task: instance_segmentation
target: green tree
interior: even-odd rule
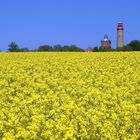
[[[70,46],[66,45],[62,47],[62,51],[67,52],[69,51],[69,47]]]
[[[83,52],[84,50],[80,48],[75,45],[71,45],[70,47],[69,45],[69,51],[72,52]]]
[[[115,51],[113,48],[103,47],[99,47],[99,51],[102,52],[110,52]]]
[[[29,49],[27,48],[19,48],[19,52],[29,52]]]
[[[83,52],[84,50],[80,48],[75,45],[70,45],[72,46],[65,45],[64,47],[63,45],[62,51],[67,52]]]
[[[56,51],[62,51],[63,49],[63,47],[61,45],[57,44],[58,45],[54,45],[53,50]]]
[[[93,52],[98,52],[99,51],[98,46],[97,46],[93,48]]]
[[[132,47],[130,45],[126,45],[125,47],[124,45],[124,50],[127,51],[133,51]]]
[[[18,52],[19,51],[19,47],[18,46],[15,42],[11,42],[8,47],[8,51],[11,52]]]
[[[140,51],[140,41],[138,40],[134,40],[132,41],[128,44],[127,45],[126,44],[127,48],[131,48],[131,50],[136,51]]]
[[[38,51],[53,51],[53,48],[49,45],[41,45],[43,46],[39,46],[37,50]]]
[[[136,40],[134,40],[132,41],[126,45],[120,48],[116,48],[116,51],[140,51],[140,41]]]

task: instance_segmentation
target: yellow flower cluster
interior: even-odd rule
[[[53,140],[121,140],[135,140],[140,139],[140,62],[140,52],[121,52],[99,53],[43,53],[36,52],[32,53],[1,53],[0,56],[0,139],[5,140],[46,140],[44,139]]]

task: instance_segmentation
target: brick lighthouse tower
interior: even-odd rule
[[[123,29],[123,23],[121,22],[119,22],[117,26],[117,47],[120,48],[124,46],[124,40],[123,31],[124,27]]]
[[[106,33],[103,40],[101,40],[101,47],[104,48],[111,48],[111,42],[108,38],[108,35]]]

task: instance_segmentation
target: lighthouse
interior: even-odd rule
[[[119,22],[117,26],[117,47],[120,48],[124,46],[124,36],[123,31],[124,27],[123,29],[123,23],[121,22]]]
[[[103,40],[101,40],[101,47],[104,48],[111,48],[111,42],[108,38],[108,35],[106,33]]]

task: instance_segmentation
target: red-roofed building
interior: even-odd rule
[[[89,47],[86,49],[86,52],[93,52],[93,48]]]

